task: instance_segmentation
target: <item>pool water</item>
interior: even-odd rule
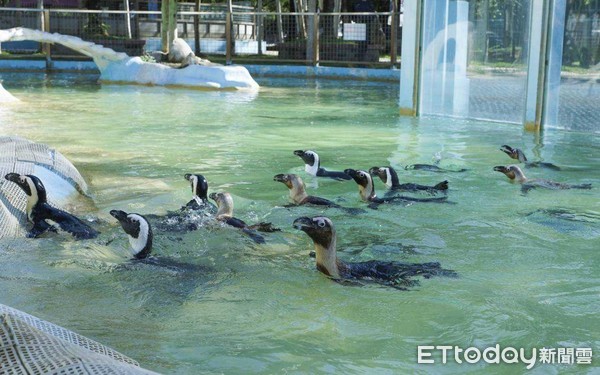
[[[417,345],[456,345],[461,347],[570,348],[591,348],[600,354],[600,202],[600,145],[597,135],[549,129],[538,137],[517,125],[436,118],[411,119],[398,116],[398,86],[390,83],[287,79],[262,79],[259,93],[205,91],[141,86],[99,85],[93,75],[0,74],[4,87],[24,102],[0,108],[1,134],[16,135],[53,146],[70,159],[87,180],[96,208],[74,211],[82,217],[99,217],[100,238],[83,242],[55,235],[0,244],[0,301],[99,341],[139,361],[143,367],[167,374],[236,373],[524,373],[525,364],[458,364],[451,359],[444,366],[437,352],[434,365],[417,365]],[[236,216],[249,222],[270,221],[283,231],[266,234],[267,244],[256,244],[235,229],[213,224],[186,234],[155,233],[155,255],[189,265],[177,269],[131,264],[127,238],[108,212],[112,209],[159,214],[178,208],[192,197],[184,173],[202,173],[208,180],[211,191],[228,191],[234,196]],[[339,257],[350,262],[373,259],[439,263],[458,272],[459,278],[433,278],[406,292],[374,285],[344,286],[327,279],[315,269],[310,238],[291,227],[295,217],[326,215],[337,225]],[[398,171],[401,181],[432,185],[445,179],[450,182],[449,200],[456,204],[419,204],[381,207],[373,211],[360,201],[356,184],[306,176],[300,159],[292,154],[295,149],[312,149],[320,153],[323,167],[334,170],[392,164]],[[564,170],[524,169],[528,177],[594,185],[593,190],[531,191],[527,196],[492,167],[512,162],[498,147],[504,144],[522,148],[530,159],[559,164]],[[272,178],[277,173],[296,173],[304,179],[309,192],[349,207],[366,208],[366,213],[351,216],[340,210],[307,207],[287,208],[288,190]],[[535,365],[537,373],[575,373],[600,371],[596,358],[592,365]],[[406,164],[436,162],[449,169],[468,168],[464,173],[438,173],[401,169]],[[382,196],[386,188],[376,180],[376,189]]]

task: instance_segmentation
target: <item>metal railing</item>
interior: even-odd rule
[[[181,9],[177,14],[177,24],[178,36],[185,39],[194,49],[195,44],[194,34],[199,36],[198,53],[219,59],[225,54],[226,62],[258,60],[276,64],[283,63],[358,65],[391,67],[399,65],[400,38],[399,13],[293,13],[255,12],[246,7],[240,7],[231,13],[224,11],[195,12]],[[161,13],[157,11],[121,10],[98,10],[19,8],[0,8],[0,29],[24,27],[80,37],[132,55],[139,55],[147,51],[160,50]],[[39,53],[43,47],[36,43],[11,42],[2,44],[2,51],[6,53]],[[68,56],[76,53],[60,46],[53,46],[41,52],[54,56]]]

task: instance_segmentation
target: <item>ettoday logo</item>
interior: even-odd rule
[[[483,361],[489,364],[497,364],[502,363],[511,364],[524,363],[527,369],[531,369],[537,362],[549,364],[591,364],[592,360],[592,348],[543,348],[539,349],[535,348],[530,349],[507,347],[501,348],[499,344],[494,345],[496,346],[488,347],[482,350],[475,347],[471,347],[464,349],[460,347],[448,345],[426,346],[417,346],[417,362],[420,364],[433,364],[437,362],[432,358],[435,351],[441,352],[441,364],[446,364],[451,357],[456,363],[460,364],[464,363],[473,364]]]

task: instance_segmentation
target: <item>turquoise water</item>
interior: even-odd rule
[[[600,354],[600,283],[598,246],[600,237],[600,145],[597,135],[549,130],[537,138],[516,125],[433,118],[412,119],[398,117],[397,85],[347,81],[262,79],[260,93],[215,92],[154,87],[97,85],[93,76],[2,74],[4,87],[24,102],[0,108],[1,134],[21,136],[56,147],[75,164],[89,183],[96,209],[75,211],[78,215],[100,217],[102,234],[98,240],[76,242],[58,235],[1,244],[0,302],[53,322],[104,343],[139,361],[143,367],[167,374],[234,373],[515,373],[525,372],[525,365],[449,364],[417,365],[417,345],[503,346],[531,348],[588,347]],[[128,241],[108,212],[112,209],[159,214],[179,207],[191,198],[183,173],[205,174],[212,191],[229,191],[234,196],[236,216],[248,221],[271,221],[283,231],[267,235],[267,245],[257,245],[235,230],[214,224],[188,234],[156,234],[154,253],[191,265],[180,272],[151,266],[119,267],[129,261]],[[313,149],[320,153],[324,167],[335,170],[390,164],[398,169],[401,181],[433,184],[447,178],[450,183],[449,199],[457,204],[428,204],[382,207],[352,217],[337,209],[283,208],[288,201],[287,188],[271,179],[277,173],[296,173],[304,178],[309,192],[351,207],[363,207],[354,182],[339,182],[307,177],[294,149]],[[337,227],[339,258],[351,261],[375,259],[420,262],[437,261],[460,274],[458,279],[432,278],[407,293],[378,286],[348,287],[332,282],[315,270],[309,237],[290,226],[295,217],[323,214],[331,218]],[[492,171],[492,166],[510,164],[510,159],[497,149],[503,144],[523,148],[530,159],[553,162],[566,170],[524,169],[528,177],[594,184],[593,190],[533,191],[525,196],[501,174]],[[535,373],[576,373],[600,371],[596,358],[592,365],[535,365]],[[399,170],[407,163],[430,163],[436,159],[447,168],[469,168],[468,173],[438,173]],[[376,181],[377,192],[383,196],[384,185]]]

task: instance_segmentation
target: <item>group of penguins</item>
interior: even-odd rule
[[[208,193],[208,183],[205,177],[199,174],[185,174],[184,178],[190,183],[194,197],[184,206],[163,216],[130,213],[120,210],[111,210],[110,214],[117,220],[128,237],[134,260],[142,262],[149,261],[156,263],[156,258],[151,256],[153,239],[153,226],[162,230],[195,230],[201,226],[196,219],[199,215],[212,218],[238,229],[257,243],[264,243],[266,239],[258,232],[272,232],[280,230],[269,223],[263,222],[251,225],[233,216],[233,198],[228,192]],[[457,277],[456,271],[442,268],[438,262],[420,263],[409,263],[376,260],[354,263],[340,261],[336,254],[336,231],[333,222],[325,216],[299,217],[293,223],[293,227],[306,233],[314,241],[315,252],[310,254],[316,259],[317,269],[332,279],[344,283],[372,282],[403,290],[418,283],[413,277],[419,276],[425,278],[436,276]],[[409,183],[400,183],[396,172],[391,166],[373,167],[368,170],[346,169],[342,171],[329,171],[321,167],[319,155],[312,150],[297,150],[293,153],[304,161],[306,173],[313,176],[343,180],[354,180],[358,186],[360,198],[375,210],[380,204],[447,203],[448,180],[432,186]],[[4,178],[18,185],[27,196],[26,212],[28,221],[34,224],[26,236],[33,239],[48,231],[63,230],[77,239],[89,239],[97,237],[99,232],[72,214],[54,207],[47,202],[46,190],[41,180],[37,176],[9,173]],[[273,181],[282,182],[289,190],[292,205],[309,205],[334,207],[353,215],[365,210],[343,207],[329,200],[307,194],[302,180],[297,174],[276,174]],[[528,180],[518,165],[493,167],[495,171],[502,172],[510,179],[522,184],[524,192],[537,187],[553,189],[590,189],[592,184],[572,185],[545,180]],[[542,167],[557,170],[561,168],[549,163],[529,162],[521,150],[505,145],[500,150],[527,167]],[[451,170],[428,164],[413,164],[405,168],[442,172],[466,172],[466,169]],[[389,189],[383,197],[378,197],[375,192],[373,177],[378,177]],[[421,192],[432,196],[424,198],[399,195],[400,192]],[[216,206],[210,202],[209,198],[215,202]]]

